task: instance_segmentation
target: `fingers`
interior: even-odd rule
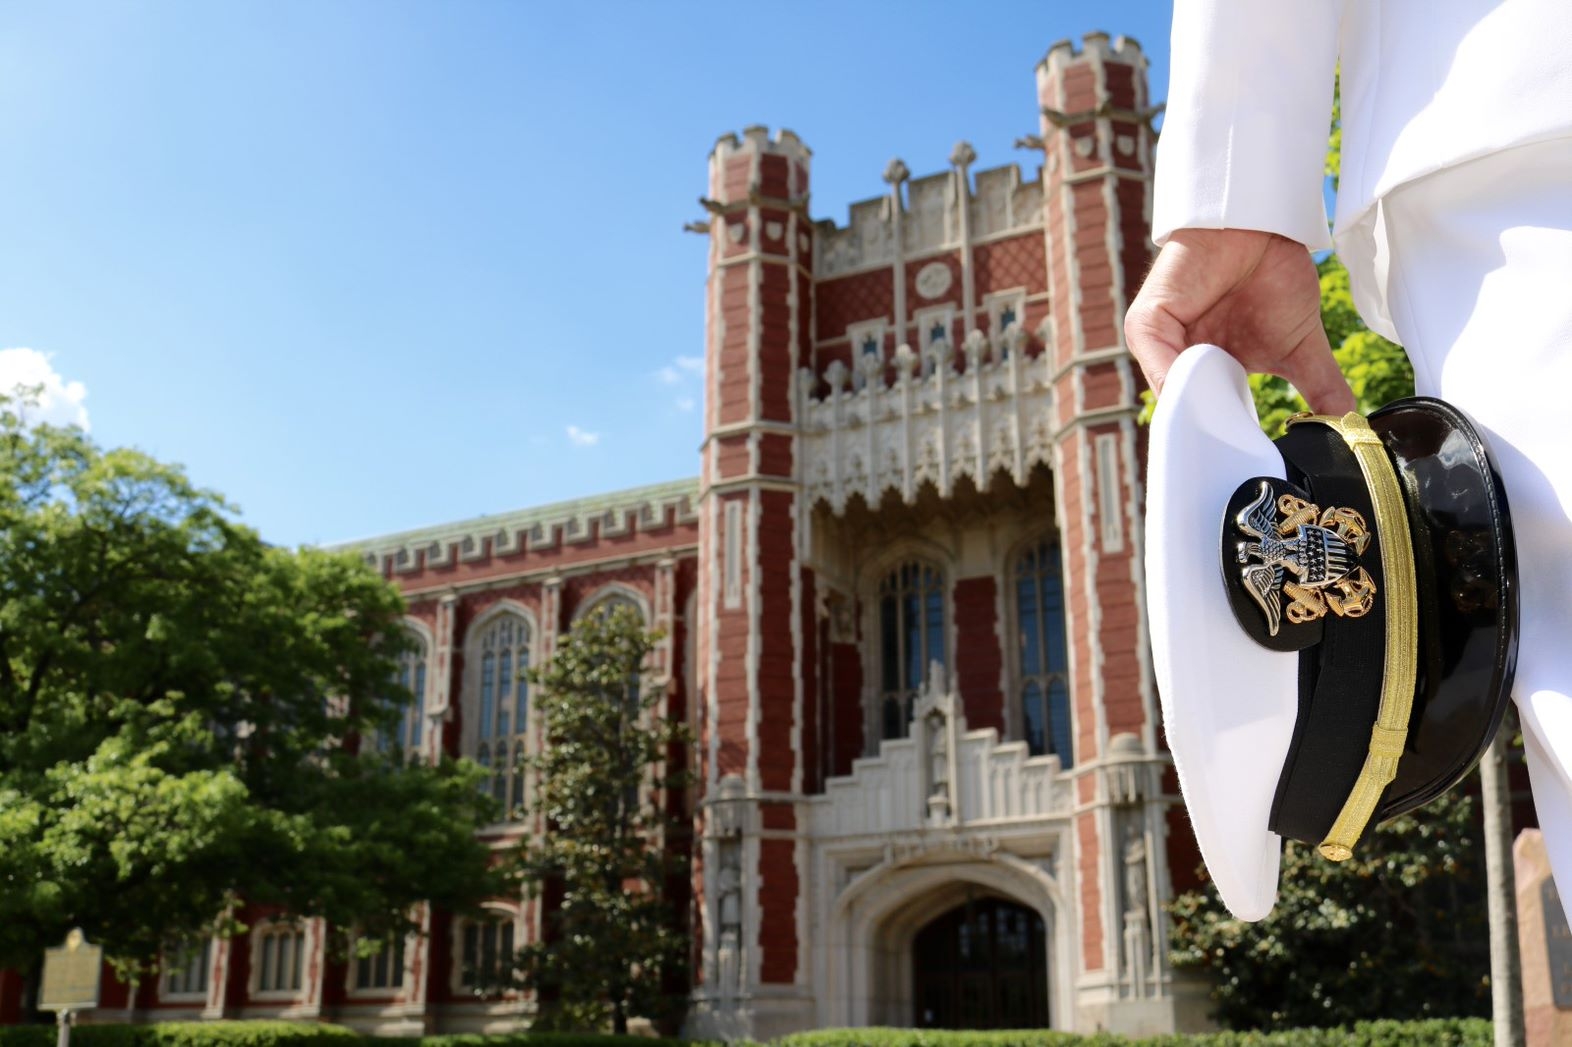
[[[1192,343],[1188,330],[1250,276],[1270,240],[1270,234],[1247,230],[1190,229],[1176,231],[1161,250],[1126,317],[1124,327],[1127,347],[1141,367],[1154,392],[1160,394],[1163,382],[1176,357]]]
[[[1141,368],[1152,391],[1160,395],[1167,374],[1178,355],[1186,346],[1185,329],[1160,303],[1145,300],[1139,295],[1125,316],[1124,330],[1127,346]]]
[[[1336,362],[1323,327],[1317,317],[1312,329],[1282,361],[1280,372],[1301,394],[1312,411],[1322,414],[1341,415],[1357,409],[1357,402],[1352,390]]]

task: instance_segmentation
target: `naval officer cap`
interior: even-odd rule
[[[1262,433],[1243,369],[1220,348],[1200,345],[1178,355],[1153,414],[1149,468],[1147,577],[1153,652],[1167,739],[1204,862],[1230,912],[1246,921],[1263,918],[1275,902],[1283,837],[1314,845],[1328,860],[1346,860],[1369,827],[1430,802],[1462,778],[1489,744],[1506,708],[1516,654],[1515,559],[1506,502],[1488,451],[1468,419],[1446,403],[1421,397],[1396,401],[1367,417],[1298,415],[1275,442]]]

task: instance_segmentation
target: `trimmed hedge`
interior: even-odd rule
[[[1493,1029],[1489,1020],[1476,1018],[1452,1018],[1409,1022],[1387,1021],[1360,1022],[1351,1029],[1300,1029],[1269,1032],[1227,1032],[1130,1038],[1109,1034],[1086,1035],[1038,1030],[983,1032],[962,1032],[876,1028],[829,1030],[799,1033],[774,1041],[771,1047],[1493,1047]]]
[[[717,1047],[698,1041],[638,1036],[619,1036],[606,1034],[556,1033],[520,1033],[513,1034],[456,1034],[424,1036],[419,1039],[417,1047]],[[400,1038],[381,1038],[376,1041],[376,1047],[416,1047],[416,1040]]]
[[[1493,1047],[1492,1024],[1486,1019],[1464,1018],[1407,1022],[1389,1021],[1362,1022],[1349,1029],[1302,1029],[1271,1032],[1225,1032],[1195,1035],[1167,1035],[1135,1039],[1109,1034],[1083,1035],[1042,1030],[983,1032],[870,1028],[825,1030],[795,1034],[772,1042],[771,1047]],[[113,1024],[76,1026],[72,1033],[72,1047],[708,1047],[700,1042],[660,1038],[562,1033],[483,1035],[466,1034],[400,1038],[362,1036],[342,1026],[284,1021],[215,1021],[133,1025]],[[54,1047],[56,1031],[52,1025],[0,1026],[0,1047]]]
[[[74,1026],[71,1033],[71,1047],[356,1047],[364,1038],[349,1028],[337,1025],[276,1020],[249,1021],[165,1022],[153,1024],[82,1024]],[[58,1031],[54,1025],[0,1026],[0,1047],[54,1047]]]

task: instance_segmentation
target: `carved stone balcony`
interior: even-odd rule
[[[909,737],[882,742],[878,756],[856,760],[851,775],[828,780],[824,795],[814,803],[813,831],[816,838],[883,837],[937,829],[963,833],[1001,829],[1017,823],[1067,817],[1073,805],[1069,779],[1061,774],[1060,759],[1056,755],[1030,756],[1025,741],[1001,742],[994,728],[967,730],[959,698],[953,689],[937,683],[920,697],[913,711]],[[943,668],[936,666],[930,679],[945,680]]]
[[[824,374],[830,390],[822,399],[814,396],[821,378],[808,369],[801,372],[798,392],[805,488],[810,503],[823,499],[839,515],[853,493],[875,507],[885,492],[894,491],[911,504],[923,483],[932,482],[941,497],[949,497],[963,475],[983,490],[1001,472],[1023,487],[1033,464],[1051,462],[1053,429],[1048,355],[1026,356],[1024,333],[1016,327],[994,342],[974,330],[962,347],[963,369],[949,341],[938,341],[922,355],[901,344],[894,357],[894,383],[886,383],[886,361],[870,353],[861,360],[859,381],[841,361],[833,362]]]

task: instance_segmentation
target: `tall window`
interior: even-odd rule
[[[378,732],[377,747],[384,752],[395,750],[410,754],[418,754],[421,748],[424,720],[424,701],[427,667],[427,649],[424,640],[416,634],[411,633],[412,648],[401,655],[395,677],[397,684],[413,696],[413,700],[403,707],[399,724],[393,734]]]
[[[1018,674],[1022,729],[1032,755],[1052,753],[1059,755],[1063,767],[1071,767],[1073,760],[1066,623],[1059,544],[1045,539],[1036,543],[1017,559],[1014,568],[1018,637]]]
[[[597,615],[607,615],[616,610],[625,608],[630,611],[642,622],[643,614],[636,602],[624,595],[614,594],[596,601],[584,612],[584,616]],[[627,714],[631,718],[637,718],[641,694],[642,680],[640,674],[636,673],[627,679],[622,696]],[[637,787],[633,787],[623,796],[623,802],[628,809],[636,809],[639,798]]]
[[[502,614],[486,625],[475,646],[479,659],[476,760],[491,773],[483,785],[511,818],[524,801],[524,761],[528,726],[528,684],[523,674],[529,666],[530,636],[527,622],[516,614]]]
[[[515,922],[510,914],[497,913],[484,920],[462,920],[460,986],[478,995],[493,993],[507,987],[515,951]]]
[[[879,621],[881,684],[880,716],[884,740],[906,736],[915,698],[926,682],[931,663],[946,664],[944,626],[944,579],[937,569],[919,561],[907,561],[891,572],[881,584],[879,595]]]
[[[397,989],[403,985],[405,953],[405,935],[395,934],[390,941],[384,941],[379,951],[372,955],[357,958],[355,968],[355,989],[360,990],[383,989]]]
[[[162,993],[163,997],[192,996],[205,997],[208,989],[208,970],[211,957],[211,938],[198,941],[190,941],[169,945],[164,951],[162,962],[163,978]]]
[[[276,993],[298,991],[302,986],[305,935],[303,930],[285,925],[264,928],[258,932],[255,955],[257,992]]]

